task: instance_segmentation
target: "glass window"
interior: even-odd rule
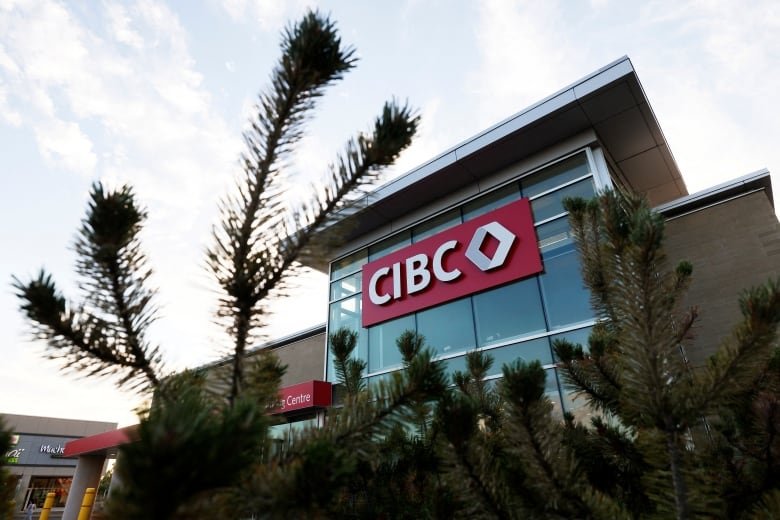
[[[535,222],[545,220],[565,212],[562,202],[565,197],[579,197],[587,199],[592,198],[595,194],[592,178],[588,178],[533,200],[531,204]]]
[[[553,404],[552,416],[560,420],[563,420],[563,410],[562,406],[561,393],[559,389],[557,373],[557,369],[546,369],[545,395]]]
[[[402,363],[402,357],[400,352],[396,345],[396,341],[404,331],[408,330],[415,331],[415,325],[414,315],[409,315],[368,328],[369,342],[368,368],[369,372],[374,372],[393,367],[400,367]]]
[[[361,327],[361,295],[359,294],[330,305],[329,322],[329,333],[333,333],[338,329],[342,327],[346,327],[354,331],[358,332],[358,343],[353,354],[361,359],[367,359],[367,338],[366,330]],[[327,377],[329,381],[336,381],[336,377],[333,362],[333,357],[329,348],[328,355]]]
[[[467,221],[520,198],[520,191],[516,182],[486,194],[473,201],[468,203],[463,206],[463,221]]]
[[[590,326],[550,336],[550,341],[551,347],[556,339],[565,339],[574,344],[575,345],[580,344],[587,353],[588,349],[588,339],[593,326]]]
[[[530,198],[555,188],[560,185],[581,177],[590,173],[590,170],[585,152],[582,152],[539,171],[529,176],[521,181],[523,195]]]
[[[516,360],[521,359],[527,363],[537,360],[543,365],[547,365],[552,363],[549,340],[545,337],[517,344],[484,351],[490,356],[495,360],[487,376],[498,375],[502,375],[504,364],[510,364]]]
[[[421,224],[412,228],[413,242],[418,242],[423,240],[457,224],[461,223],[460,214],[460,209],[455,209],[442,214]]]
[[[347,296],[354,294],[361,291],[362,277],[362,272],[358,272],[354,274],[331,283],[330,290],[330,297],[331,301],[340,299]]]
[[[571,248],[573,245],[573,235],[567,217],[562,218],[540,225],[536,227],[537,236],[539,240],[539,247],[543,257],[554,256],[560,248]]]
[[[448,355],[473,349],[475,345],[475,339],[470,298],[464,298],[432,308],[417,313],[418,332],[425,336],[425,345],[431,347],[438,355]]]
[[[367,250],[363,249],[340,260],[333,262],[331,266],[331,280],[335,280],[359,270],[361,266],[367,262]]]
[[[578,255],[574,247],[570,246],[556,249],[556,254],[544,255],[544,273],[540,278],[544,302],[548,320],[548,326],[552,329],[569,325],[583,321],[593,319],[594,315],[590,305],[589,292],[584,286],[581,276]]]
[[[372,261],[387,255],[403,248],[411,243],[411,235],[408,230],[392,236],[369,247],[369,261]]]
[[[546,326],[537,282],[535,278],[530,278],[475,295],[473,299],[478,344],[480,347],[508,341],[522,336],[546,331]]]
[[[452,375],[457,371],[467,373],[468,370],[465,355],[456,357],[440,361],[443,365],[445,375],[449,378],[450,383],[454,383],[452,380]]]

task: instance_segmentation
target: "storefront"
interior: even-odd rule
[[[116,423],[84,421],[4,414],[3,418],[13,431],[12,440],[13,446],[5,456],[4,464],[10,471],[15,480],[16,491],[15,498],[17,510],[22,510],[31,502],[40,508],[43,504],[47,494],[51,492],[55,494],[54,508],[63,508],[70,492],[73,477],[77,463],[77,459],[65,456],[65,445],[69,442],[90,435],[115,429]]]

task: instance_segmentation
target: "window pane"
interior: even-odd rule
[[[291,418],[289,423],[290,433],[294,433],[302,431],[308,427],[316,427],[317,423],[316,415],[312,414],[307,414],[302,416]]]
[[[366,379],[367,385],[372,385],[377,383],[381,381],[390,382],[392,379],[394,374],[399,373],[397,370],[393,372],[389,372],[370,377]]]
[[[436,234],[461,222],[459,209],[455,209],[447,212],[421,224],[412,228],[413,242],[418,242]]]
[[[494,362],[487,376],[502,374],[504,364],[510,364],[516,360],[521,359],[527,363],[537,360],[543,365],[552,364],[552,358],[548,339],[545,337],[517,344],[484,351],[493,358]]]
[[[329,333],[333,333],[341,327],[346,327],[358,333],[358,341],[353,355],[363,360],[367,360],[367,331],[360,326],[361,308],[361,295],[359,294],[354,296],[332,304],[330,305],[329,326]],[[336,377],[333,362],[333,358],[329,348],[328,355],[327,377],[328,381],[336,381]]]
[[[415,331],[415,323],[413,315],[409,315],[368,328],[369,340],[369,354],[368,358],[369,362],[368,368],[369,372],[373,372],[393,367],[402,365],[402,357],[398,348],[397,349],[396,341],[403,332],[407,330]]]
[[[441,361],[443,365],[445,374],[449,379],[450,383],[454,383],[452,380],[452,375],[457,371],[465,373],[467,372],[466,356],[460,356]]]
[[[473,299],[478,343],[480,347],[503,342],[534,333],[544,332],[546,328],[538,286],[536,278],[530,278],[475,295]]]
[[[570,250],[573,246],[573,237],[567,217],[562,218],[540,225],[536,227],[537,236],[539,240],[539,247],[543,257],[554,256],[562,250]]]
[[[463,220],[466,221],[488,212],[496,208],[500,207],[520,198],[520,191],[516,182],[491,192],[463,206]]]
[[[335,280],[358,270],[361,266],[367,262],[367,250],[363,249],[331,264],[331,280]]]
[[[533,174],[521,181],[523,195],[526,197],[533,197],[539,194],[552,189],[560,185],[590,173],[590,169],[587,160],[586,154],[582,152]]]
[[[576,250],[571,246],[567,248],[561,248],[556,251],[560,254],[544,256],[544,273],[540,278],[549,327],[553,329],[592,319],[594,315],[589,302],[589,292],[584,288],[580,272],[580,266]]]
[[[555,419],[563,420],[563,412],[561,396],[558,385],[557,370],[555,369],[548,369],[546,372],[545,395],[552,402],[553,406],[552,414]]]
[[[592,198],[595,194],[592,178],[588,178],[536,199],[531,202],[535,222],[544,220],[565,212],[562,202],[565,197],[579,197],[587,199]]]
[[[358,272],[354,274],[331,283],[330,290],[330,300],[336,300],[354,294],[361,291],[362,276],[362,272]]]
[[[574,344],[575,345],[580,344],[587,353],[588,349],[588,339],[593,326],[590,326],[575,330],[550,336],[550,341],[551,347],[556,339],[565,339]]]
[[[418,332],[425,336],[425,344],[433,349],[437,354],[444,355],[453,354],[473,349],[475,344],[473,322],[470,299],[465,298],[417,313]]]
[[[410,237],[411,235],[409,231],[404,231],[369,247],[369,261],[372,261],[387,255],[404,247],[411,243]]]

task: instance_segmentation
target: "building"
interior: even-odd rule
[[[449,372],[465,368],[465,353],[477,349],[488,352],[496,359],[489,378],[499,378],[502,364],[519,358],[540,361],[547,371],[547,394],[558,410],[579,411],[559,381],[550,342],[560,337],[584,344],[596,320],[581,278],[579,261],[562,201],[565,196],[593,197],[601,189],[619,186],[641,193],[667,220],[667,253],[672,261],[687,259],[695,265],[687,303],[699,305],[696,348],[685,353],[693,366],[702,364],[739,318],[738,298],[741,290],[780,275],[780,225],[775,214],[769,171],[762,170],[691,195],[629,59],[624,57],[456,146],[356,201],[324,236],[323,243],[337,235],[326,256],[306,264],[329,275],[327,324],[259,346],[254,352],[272,349],[289,368],[281,398],[292,406],[276,410],[288,420],[277,432],[323,420],[331,398],[329,386],[315,386],[316,380],[337,383],[327,345],[327,334],[343,326],[359,332],[357,355],[367,363],[367,382],[379,381],[402,366],[394,341],[407,328],[421,333]]]
[[[55,492],[55,509],[64,507],[70,490],[77,463],[76,459],[64,456],[65,445],[71,441],[116,429],[117,423],[90,421],[7,414],[2,414],[3,419],[12,432],[12,450],[5,454],[4,464],[15,478],[16,493],[15,502],[19,511],[23,510],[30,501],[34,502],[40,509],[48,492]]]
[[[700,308],[696,348],[686,354],[694,366],[703,363],[739,318],[738,299],[741,290],[780,275],[780,229],[774,209],[769,171],[763,170],[691,195],[629,59],[624,57],[434,158],[360,199],[340,220],[342,243],[335,244],[326,262],[310,265],[330,275],[327,332],[345,326],[359,331],[358,355],[367,362],[366,379],[373,382],[398,369],[401,361],[393,341],[406,328],[422,333],[449,371],[465,368],[465,353],[474,349],[486,350],[496,359],[491,377],[499,378],[502,364],[515,359],[540,360],[547,370],[548,396],[559,407],[570,410],[573,406],[557,376],[550,342],[558,337],[584,343],[594,322],[562,199],[569,196],[592,197],[600,190],[618,185],[643,194],[654,208],[667,218],[667,253],[672,260],[689,259],[695,268],[688,300]],[[323,377],[334,382],[332,361],[328,355]]]

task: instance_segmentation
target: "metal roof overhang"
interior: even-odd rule
[[[64,457],[71,457],[87,455],[106,455],[115,457],[119,446],[131,442],[136,438],[138,425],[132,425],[86,437],[80,438],[66,443],[64,450]]]
[[[343,244],[420,207],[564,140],[588,130],[594,131],[616,181],[646,195],[653,206],[687,195],[687,189],[630,60],[623,57],[551,96],[501,122],[432,159],[428,162],[369,193],[341,212],[338,225],[343,226],[339,241]],[[307,265],[327,273],[328,257],[316,260],[308,259]]]

